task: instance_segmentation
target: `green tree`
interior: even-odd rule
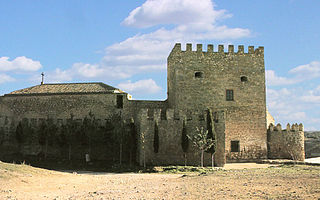
[[[212,140],[213,144],[206,152],[210,153],[211,155],[211,163],[213,168],[214,166],[214,159],[216,144],[216,134],[215,132],[213,119],[211,110],[209,108],[207,111],[207,126],[208,134],[208,138]]]
[[[185,119],[183,122],[182,132],[181,139],[181,145],[184,155],[184,161],[186,167],[187,164],[187,154],[189,146],[189,139],[187,135],[186,125],[185,123]]]
[[[154,129],[154,138],[153,143],[154,153],[158,153],[159,151],[159,131],[158,127],[157,122],[155,122]]]
[[[108,118],[110,118],[110,122],[112,127],[112,136],[113,142],[114,140],[116,144],[119,145],[119,164],[122,165],[123,144],[125,143],[124,139],[126,134],[125,128],[125,124],[123,120],[122,119],[120,114],[116,113],[117,114],[113,114]]]
[[[64,132],[67,140],[66,141],[68,145],[68,156],[69,162],[72,158],[72,147],[76,145],[76,141],[79,139],[78,136],[77,132],[80,132],[77,129],[77,125],[72,114],[71,114],[69,119],[67,119],[67,122],[65,126],[65,130]]]
[[[145,133],[143,132],[141,132],[140,138],[141,142],[140,140],[141,144],[140,143],[143,154],[143,167],[146,168],[146,159],[145,144]]]
[[[188,137],[191,141],[194,147],[198,149],[200,151],[201,157],[201,167],[203,167],[204,163],[204,152],[206,151],[214,145],[214,141],[210,138],[208,136],[208,130],[204,130],[204,128],[202,127],[199,129],[197,126],[196,131],[193,135],[188,135]]]
[[[48,141],[47,143],[48,135],[48,129],[46,121],[42,120],[44,121],[41,121],[40,126],[39,125],[37,132],[38,138],[38,142],[41,146],[41,149],[42,155],[47,153],[44,152],[47,150],[44,150],[45,146],[47,147]],[[46,158],[46,155],[43,156]]]
[[[15,134],[16,138],[16,140],[18,143],[18,149],[20,153],[21,147],[22,143],[23,145],[24,139],[25,138],[24,135],[23,127],[21,121],[20,121],[16,128]]]
[[[136,152],[137,143],[136,145],[137,138],[136,140],[137,134],[137,133],[135,125],[133,121],[129,124],[129,127],[130,133],[128,139],[129,156],[129,163],[131,167],[134,156],[135,158]]]
[[[5,139],[4,133],[5,134],[3,127],[0,127],[0,145],[2,145]]]

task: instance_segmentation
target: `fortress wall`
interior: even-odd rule
[[[140,100],[128,100],[127,103],[126,116],[127,116],[134,119],[135,122],[138,122],[139,120],[137,117],[137,115],[140,111],[142,109],[160,109],[164,111],[164,113],[167,108],[167,101],[158,101]]]
[[[116,95],[111,93],[112,94],[91,94],[65,95],[61,94],[59,95],[42,95],[14,96],[8,96],[2,97],[2,106],[10,110],[12,116],[15,116],[15,121],[19,121],[23,118],[44,118],[65,119],[70,118],[70,114],[73,114],[75,118],[83,118],[88,115],[90,111],[94,114],[96,118],[105,119],[109,115],[121,110],[126,109],[126,102],[123,109],[118,109],[116,103]],[[4,111],[2,115],[7,115]]]
[[[128,104],[124,97],[123,108],[117,108],[117,94],[94,94],[54,95],[29,95],[21,96],[15,95],[0,97],[0,145],[2,149],[1,152],[6,152],[6,155],[19,151],[26,155],[36,155],[41,151],[37,137],[34,141],[31,139],[35,136],[30,135],[28,139],[24,139],[32,142],[24,144],[21,150],[18,150],[18,144],[15,137],[15,133],[17,126],[20,121],[28,123],[36,130],[40,125],[42,120],[52,119],[53,123],[59,125],[65,124],[72,116],[77,123],[80,125],[85,117],[89,117],[89,113],[91,112],[97,121],[99,126],[104,126],[110,115],[117,113],[121,113],[124,119],[128,117]],[[54,155],[59,156],[59,153],[57,149],[49,149]]]
[[[290,128],[290,124],[287,124],[286,130],[285,128],[284,131],[279,123],[276,127],[272,124],[271,124],[268,129],[268,157],[271,158],[292,159],[295,160],[304,161],[305,157],[304,148],[304,134],[303,125],[293,124]]]
[[[204,118],[199,119],[199,115],[205,115],[205,113],[196,112],[188,116],[184,113],[177,113],[172,109],[166,110],[166,119],[161,118],[161,110],[157,109],[153,110],[154,114],[150,115],[149,109],[141,109],[139,115],[140,122],[138,132],[139,136],[138,155],[140,155],[138,159],[139,164],[142,165],[145,159],[146,164],[153,165],[184,165],[184,153],[182,149],[181,142],[183,123],[185,119],[186,130],[187,134],[193,134],[196,132],[196,128],[206,127],[206,122]],[[222,117],[220,122],[215,124],[217,134],[220,142],[218,146],[216,162],[217,166],[223,166],[225,162],[224,143],[220,141],[224,139],[224,121]],[[191,141],[189,141],[189,148],[187,154],[187,165],[200,165],[200,156],[199,151],[194,148]],[[159,152],[155,154],[153,145],[155,129],[155,123],[157,123],[159,132]],[[211,156],[209,153],[205,153],[205,165],[211,165]]]
[[[242,108],[235,108],[231,109],[229,108],[226,112],[226,138],[225,142],[226,148],[226,156],[229,161],[236,160],[252,160],[256,159],[267,158],[267,146],[266,142],[267,138],[266,132],[265,117],[264,113],[261,113],[260,110],[255,110],[248,108],[240,107]],[[239,151],[233,153],[231,150],[232,141],[239,141]],[[249,113],[248,110],[252,110]]]

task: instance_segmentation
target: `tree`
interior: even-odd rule
[[[47,158],[49,142],[52,146],[52,141],[57,130],[57,128],[55,124],[54,124],[52,119],[47,119],[46,121],[42,121],[39,127],[38,132],[38,141],[42,148],[42,153],[44,150],[44,156],[45,160]]]
[[[155,122],[154,129],[154,139],[153,141],[154,153],[158,153],[159,151],[159,132],[157,122]]]
[[[2,145],[2,143],[3,143],[5,139],[4,134],[5,134],[4,131],[3,127],[0,127],[0,145]]]
[[[17,142],[18,142],[19,151],[20,153],[21,146],[24,141],[24,136],[23,127],[21,121],[20,121],[16,128],[15,134]]]
[[[44,146],[47,146],[48,130],[46,122],[43,120],[40,124],[39,128],[38,126],[38,132],[37,130],[38,134],[37,133],[38,137],[38,142],[41,146],[42,151],[41,152],[42,158],[44,151]],[[46,155],[45,156],[46,158]]]
[[[136,152],[136,136],[137,134],[135,125],[133,121],[129,124],[130,133],[128,139],[129,155],[129,163],[131,167],[132,164],[132,160]]]
[[[203,167],[204,156],[204,152],[208,150],[209,148],[213,146],[214,143],[212,139],[210,138],[208,138],[208,130],[204,130],[204,128],[202,127],[199,129],[197,126],[195,134],[191,135],[192,136],[188,135],[188,137],[191,141],[194,147],[198,149],[200,151],[201,155],[201,167]]]
[[[216,145],[216,135],[214,127],[213,119],[211,110],[209,108],[207,111],[207,122],[208,138],[211,139],[213,141],[213,145],[205,152],[207,152],[211,154],[212,167],[214,167],[214,157]]]
[[[70,162],[72,155],[72,147],[75,145],[77,137],[78,137],[76,133],[77,131],[77,126],[75,120],[73,118],[73,114],[71,114],[69,119],[67,119],[67,123],[66,124],[63,128],[65,128],[64,133],[62,133],[66,136],[68,147],[68,158]]]
[[[53,123],[53,119],[49,119],[48,117],[47,122],[47,133],[46,142],[45,146],[46,144],[45,153],[45,159],[47,158],[48,150],[48,146],[51,145],[51,146],[53,145],[53,141],[55,137],[57,130],[57,126]]]
[[[98,127],[97,122],[95,118],[94,113],[93,115],[91,111],[89,113],[89,117],[86,116],[83,121],[81,129],[80,137],[82,144],[88,144],[88,153],[91,154],[92,145],[92,141],[93,135],[94,134],[97,132]]]
[[[112,126],[112,138],[119,146],[119,163],[121,166],[122,162],[122,154],[123,150],[124,136],[126,133],[124,126],[124,122],[122,119],[120,114],[114,114],[109,117],[110,118],[110,122]]]
[[[181,143],[182,149],[184,153],[184,161],[186,167],[187,161],[187,153],[189,146],[189,139],[187,135],[185,120],[183,122],[182,132],[181,139]]]
[[[145,133],[143,132],[142,131],[140,136],[141,144],[141,148],[143,152],[143,167],[146,168],[146,159],[145,144]]]

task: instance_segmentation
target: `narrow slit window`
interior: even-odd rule
[[[203,72],[195,72],[195,78],[203,78]]]
[[[239,141],[231,141],[231,152],[240,152],[240,148]]]
[[[226,100],[229,101],[233,101],[234,99],[234,97],[233,90],[226,90]]]

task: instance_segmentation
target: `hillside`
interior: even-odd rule
[[[320,131],[305,131],[305,152],[306,158],[319,157],[320,157]]]

